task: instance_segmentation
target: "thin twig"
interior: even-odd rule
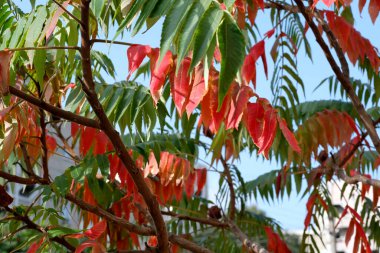
[[[90,44],[98,43],[115,44],[128,46],[132,46],[136,44],[132,43],[131,43],[119,41],[115,41],[103,39],[93,39],[89,41],[92,43]]]
[[[11,52],[20,51],[25,51],[48,50],[79,50],[80,48],[76,46],[42,46],[38,47],[32,47],[14,48],[7,48],[3,50],[6,51],[13,51]]]
[[[52,1],[57,4],[60,8],[72,18],[81,25],[82,25],[82,21],[80,20],[70,12],[61,4],[58,1],[54,0]]]

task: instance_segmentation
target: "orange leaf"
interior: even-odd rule
[[[0,51],[0,94],[4,95],[8,94],[9,90],[9,85],[10,69],[10,65],[11,59],[13,55],[13,52],[4,50],[2,51]]]
[[[289,130],[287,126],[286,121],[278,116],[277,119],[279,124],[279,128],[280,128],[285,138],[293,150],[298,153],[301,153],[301,148],[300,148],[296,139],[293,133]]]
[[[150,152],[149,156],[149,160],[147,165],[146,166],[144,170],[144,177],[146,177],[150,174],[149,173],[153,176],[156,176],[159,172],[158,164],[154,154],[153,152]]]

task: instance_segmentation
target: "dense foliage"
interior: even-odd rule
[[[27,12],[12,0],[0,0],[0,111],[1,167],[0,171],[1,243],[12,240],[19,242],[5,246],[32,252],[83,252],[92,248],[93,252],[252,252],[288,252],[298,244],[292,239],[287,240],[279,224],[267,215],[246,208],[246,202],[260,197],[267,200],[278,199],[293,192],[308,198],[300,252],[319,252],[317,241],[325,214],[340,221],[343,217],[350,219],[346,242],[354,241],[354,252],[371,252],[371,244],[380,248],[378,200],[380,193],[380,181],[371,177],[379,164],[380,140],[376,127],[379,123],[380,61],[377,49],[355,27],[352,9],[358,6],[350,1],[313,0],[307,3],[302,1],[226,0],[53,0],[39,6],[30,0],[31,10]],[[297,72],[306,57],[312,59],[311,47],[305,33],[316,38],[312,45],[321,48],[335,75],[328,77],[321,76],[321,85],[329,85],[331,96],[340,95],[340,100],[304,101],[305,85]],[[245,180],[235,162],[244,150],[253,158],[264,157],[280,167],[251,181]],[[124,45],[128,64],[127,80],[110,84],[105,81],[115,77],[115,68],[107,53],[95,50],[93,46],[100,43]],[[341,214],[332,203],[327,182],[344,181],[343,193],[348,185],[353,185],[351,196],[358,196],[354,206],[347,204]],[[127,39],[154,26],[161,26],[160,48],[153,48],[150,44],[130,44]],[[218,195],[215,203],[202,192],[211,173],[220,177]],[[15,190],[20,185],[34,188],[36,198],[26,205],[14,200]],[[274,99],[270,101],[256,90],[258,74],[269,78]],[[367,4],[371,21],[375,23],[380,10],[380,0],[359,0],[360,13]],[[272,30],[264,31],[255,21],[259,12],[270,17]],[[63,216],[64,212],[79,216],[81,227],[72,227]],[[366,75],[366,82],[352,78],[349,70],[355,66]],[[267,63],[268,55],[274,61],[274,71],[269,73]],[[70,162],[59,162],[58,171],[53,162],[63,158]],[[202,153],[208,153],[211,161],[203,161]]]

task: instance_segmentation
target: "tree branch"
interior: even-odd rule
[[[104,39],[94,39],[90,40],[90,42],[91,44],[98,43],[115,44],[127,46],[132,46],[136,44],[132,43],[125,42],[119,41],[112,41]]]
[[[11,94],[36,106],[54,115],[69,121],[77,123],[81,125],[92,127],[98,129],[100,129],[100,125],[98,121],[84,117],[68,111],[59,108],[45,102],[37,98],[27,94],[24,92],[12,86],[9,86],[9,90]]]
[[[229,167],[227,163],[223,157],[220,158],[224,169],[224,173],[226,177],[226,179],[229,189],[230,193],[229,212],[229,219],[234,220],[236,211],[236,196],[234,188],[233,181]]]
[[[366,112],[364,107],[360,100],[356,94],[350,82],[349,77],[345,76],[337,64],[328,46],[323,39],[316,25],[311,18],[301,0],[295,0],[296,3],[300,11],[304,17],[309,26],[313,32],[316,38],[317,43],[318,43],[325,54],[326,58],[344,89],[347,93],[351,100],[356,110],[372,141],[378,153],[380,153],[380,139],[377,133],[372,119],[368,113]],[[339,50],[337,52],[339,55]]]
[[[37,183],[45,184],[48,183],[41,178],[37,177],[35,177],[25,178],[13,175],[0,170],[0,177],[6,179],[7,181],[21,184],[26,185],[33,185]]]
[[[91,205],[78,198],[71,194],[66,194],[64,198],[73,203],[79,207],[83,210],[90,212],[106,219],[109,221],[113,222],[124,227],[129,231],[140,235],[150,236],[151,235],[155,235],[155,232],[153,228],[145,226],[140,226],[133,224],[122,218],[118,217],[103,209],[99,207]]]
[[[158,242],[158,246],[159,252],[165,253],[169,253],[169,246],[168,235],[165,224],[157,199],[151,192],[144,179],[143,175],[130,156],[118,132],[114,128],[105,113],[94,89],[95,85],[93,79],[91,67],[91,60],[90,56],[91,44],[89,33],[89,5],[90,1],[86,0],[81,0],[81,19],[82,23],[81,28],[81,47],[82,69],[84,81],[82,81],[82,90],[87,94],[87,99],[101,123],[101,128],[108,137],[112,143],[118,156],[130,174],[139,192],[142,196],[154,221]]]
[[[195,217],[191,216],[183,215],[168,211],[161,211],[162,214],[168,216],[170,216],[176,218],[180,220],[187,220],[197,222],[202,224],[209,225],[216,227],[222,227],[220,228],[227,227],[228,227],[228,224],[221,222],[215,219],[208,219]]]
[[[232,221],[229,221],[229,226],[231,230],[240,241],[242,242],[243,246],[247,248],[248,252],[253,253],[269,253],[266,249],[262,247],[258,244],[251,241],[245,233],[241,231],[239,227]]]
[[[38,47],[32,47],[14,48],[7,48],[3,50],[6,51],[13,51],[11,52],[20,51],[25,51],[48,50],[61,50],[59,49],[68,50],[79,50],[80,48],[76,46],[40,46]]]
[[[205,248],[194,243],[186,239],[179,236],[174,235],[170,235],[169,238],[170,242],[174,244],[176,244],[184,249],[188,250],[192,252],[199,253],[211,253],[213,252],[206,248]]]

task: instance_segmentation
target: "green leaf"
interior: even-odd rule
[[[166,53],[169,49],[172,42],[176,34],[182,23],[188,9],[190,5],[189,4],[189,0],[175,0],[177,1],[173,4],[173,8],[171,8],[164,21],[162,30],[160,46],[161,47],[160,52],[160,61],[164,57]]]
[[[221,55],[222,56],[221,63],[221,67],[219,79],[218,107],[218,111],[220,109],[227,92],[232,82],[235,78],[237,73],[241,67],[243,63],[245,55],[245,43],[244,37],[239,28],[233,19],[229,14],[225,14],[225,17],[221,25],[218,30],[218,39]]]
[[[34,62],[34,66],[36,70],[37,77],[38,83],[39,81],[40,86],[43,86],[44,82],[45,69],[46,63],[45,65],[46,59],[46,50],[37,50],[35,53]]]
[[[56,191],[56,193],[62,196],[64,196],[69,190],[72,182],[72,178],[69,171],[65,171],[65,173],[61,175],[56,177],[54,181],[54,187]]]
[[[150,0],[146,2],[145,2],[144,6],[143,6],[139,17],[137,21],[131,34],[133,36],[137,34],[140,31],[144,24],[147,19],[154,8],[158,0]]]
[[[150,14],[149,18],[158,18],[164,15],[168,10],[175,0],[160,0],[155,6],[151,13]]]
[[[190,68],[190,72],[205,55],[210,44],[216,32],[224,13],[217,4],[212,4],[204,14],[201,19],[195,31],[193,56]]]
[[[230,10],[231,6],[232,7],[235,2],[235,0],[225,0],[223,1],[225,5],[227,10]]]
[[[96,18],[100,18],[101,13],[104,5],[105,4],[105,0],[92,0],[91,3],[91,8],[93,13]]]
[[[191,45],[193,38],[194,33],[200,19],[210,4],[212,0],[204,0],[200,1],[196,1],[191,7],[187,13],[184,23],[179,32],[180,33],[178,47],[177,68],[175,69],[179,69],[179,66],[184,58],[187,54]]]
[[[116,39],[125,28],[129,26],[133,19],[136,15],[141,9],[144,4],[147,0],[135,0],[133,4],[128,12],[127,16],[125,18],[121,23],[114,37],[114,41]]]
[[[31,24],[31,29],[28,29],[27,32],[25,44],[26,47],[32,47],[37,46],[37,40],[39,37],[46,19],[47,13],[46,7],[44,6],[40,6],[42,7],[39,7],[36,13],[36,17],[35,18]],[[31,50],[27,52],[30,61],[33,62],[33,60],[35,52],[34,50]]]

